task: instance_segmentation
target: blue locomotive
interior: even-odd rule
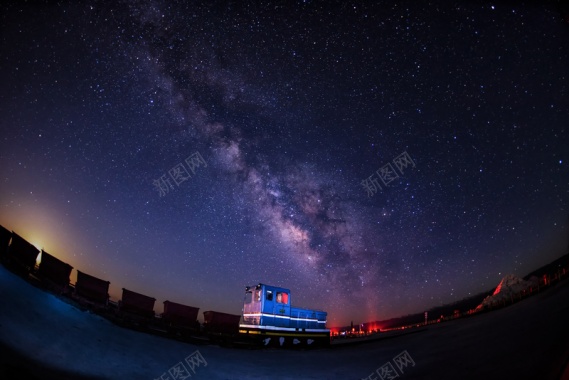
[[[330,341],[330,330],[326,328],[327,312],[305,309],[291,306],[291,297],[289,289],[259,283],[258,285],[246,287],[245,298],[243,309],[243,323],[239,325],[239,333],[266,346],[299,347],[328,345]]]

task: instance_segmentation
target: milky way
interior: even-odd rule
[[[239,313],[243,286],[261,282],[292,288],[293,303],[327,310],[331,324],[378,319],[416,312],[493,288],[506,273],[524,274],[567,252],[569,182],[567,113],[569,27],[554,5],[474,4],[394,2],[378,5],[338,2],[292,2],[286,5],[225,3],[197,4],[181,2],[136,2],[45,5],[3,5],[0,120],[2,181],[0,223],[84,271],[110,280],[115,299],[121,287],[209,309]],[[204,164],[189,169],[185,160],[198,152]],[[170,175],[175,167],[188,174],[179,184]],[[155,185],[160,178],[169,182],[162,190]],[[401,168],[401,155],[413,163]]]

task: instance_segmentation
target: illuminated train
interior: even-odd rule
[[[286,347],[320,345],[330,343],[330,330],[326,328],[326,322],[327,312],[305,309],[291,306],[291,298],[289,289],[266,285],[259,283],[257,286],[246,286],[246,296],[243,308],[243,323],[239,325],[239,333],[265,345],[282,346]]]
[[[295,348],[325,346],[330,345],[330,330],[326,328],[327,312],[291,307],[291,293],[289,289],[260,284],[246,288],[246,294],[242,316],[214,311],[203,311],[204,322],[201,326],[197,320],[199,308],[168,301],[164,301],[164,312],[157,316],[154,311],[155,298],[151,297],[123,288],[121,301],[114,302],[109,299],[109,282],[77,270],[77,280],[75,284],[70,284],[70,275],[73,267],[42,250],[39,266],[36,265],[40,250],[17,234],[0,226],[0,260],[8,269],[36,285],[59,295],[65,300],[81,308],[88,309],[110,320],[118,325],[194,343],[214,343],[235,346],[270,346]]]

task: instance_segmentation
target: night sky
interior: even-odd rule
[[[524,275],[568,252],[569,226],[569,27],[555,2],[384,2],[380,5],[346,2],[219,2],[200,5],[186,1],[64,2],[45,5],[12,3],[1,7],[0,86],[0,223],[79,270],[111,281],[111,298],[119,300],[122,287],[155,297],[158,313],[166,300],[240,315],[245,286],[260,282],[291,288],[292,305],[327,310],[329,326],[383,319],[425,310],[493,288],[507,274]]]

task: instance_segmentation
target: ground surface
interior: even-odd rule
[[[569,357],[569,280],[545,292],[498,311],[431,326],[410,334],[358,345],[306,351],[232,349],[206,345],[198,346],[166,339],[121,328],[98,316],[82,311],[31,285],[0,266],[0,295],[3,303],[0,309],[0,378],[26,378],[31,375],[38,379],[156,379],[197,350],[208,364],[196,362],[191,379],[381,379],[378,375],[370,376],[377,369],[389,363],[402,380],[422,379],[559,379]],[[398,361],[395,357],[405,351],[408,361]]]

